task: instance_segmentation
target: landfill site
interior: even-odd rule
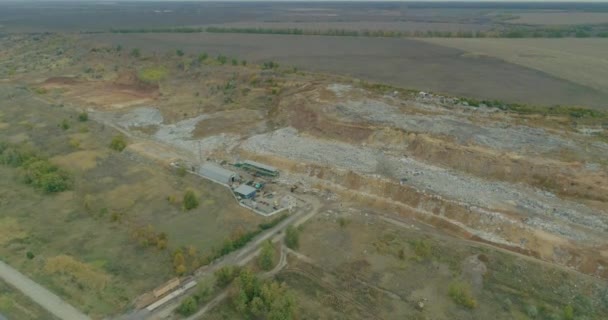
[[[452,232],[602,277],[608,277],[605,232],[608,227],[606,207],[608,179],[604,156],[608,151],[608,143],[591,138],[587,130],[607,130],[602,127],[567,129],[557,120],[548,122],[546,127],[535,125],[544,120],[510,115],[490,107],[470,107],[466,101],[422,92],[405,95],[396,91],[380,94],[350,84],[327,83],[302,86],[297,92],[284,96],[266,117],[251,117],[251,123],[241,124],[248,132],[235,128],[218,134],[196,137],[197,124],[213,119],[231,124],[231,118],[262,111],[245,110],[205,113],[168,124],[161,107],[145,106],[109,111],[90,110],[95,118],[139,136],[144,135],[137,128],[154,128],[153,133],[145,135],[146,144],[158,144],[181,156],[171,160],[197,163],[192,169],[205,176],[205,172],[223,162],[232,169],[223,174],[252,173],[243,169],[241,159],[255,159],[259,165],[251,178],[258,176],[259,180],[239,179],[238,186],[231,181],[218,181],[233,188],[242,204],[269,214],[292,188],[325,190],[349,199],[355,199],[394,210],[394,214],[411,216],[442,227],[449,225]],[[259,202],[250,201],[248,194],[260,191],[250,183],[269,184],[283,187],[263,193]],[[276,176],[259,174],[265,166],[282,174]],[[140,146],[136,144],[131,149],[139,151]]]

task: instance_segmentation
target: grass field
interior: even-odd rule
[[[481,56],[494,57],[515,64],[527,67],[601,91],[608,92],[608,56],[604,53],[608,51],[608,41],[601,39],[424,39],[430,43],[446,46],[466,51],[472,56]]]
[[[47,194],[22,182],[22,169],[0,165],[0,255],[4,261],[23,272],[90,315],[96,317],[114,315],[128,307],[136,296],[157,286],[175,275],[173,251],[181,248],[185,256],[185,267],[189,271],[201,264],[235,232],[241,232],[255,228],[262,219],[238,206],[225,188],[190,175],[182,177],[128,150],[118,152],[110,149],[109,145],[116,132],[95,122],[78,120],[78,113],[63,107],[48,105],[36,99],[29,92],[2,85],[0,95],[9,98],[2,106],[2,120],[11,119],[0,130],[0,140],[35,151],[69,173],[73,184],[71,190],[56,194]],[[194,190],[201,202],[198,208],[188,211],[182,209],[182,197],[186,190]],[[166,239],[163,245],[154,242],[163,232]]]
[[[8,319],[31,320],[54,320],[55,318],[26,297],[22,294],[5,283],[0,280],[0,316],[4,315]]]
[[[602,298],[608,291],[607,283],[491,249],[472,245],[430,232],[424,226],[406,222],[401,227],[380,220],[372,214],[354,210],[343,212],[337,211],[324,213],[307,223],[301,232],[299,252],[313,259],[314,265],[292,260],[289,265],[278,277],[297,292],[302,318],[329,319],[470,319],[561,319],[564,307],[570,305],[575,311],[575,317],[582,319],[604,319],[608,306]],[[415,307],[419,301],[425,302],[422,309]]]

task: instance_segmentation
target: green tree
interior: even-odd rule
[[[299,246],[299,231],[292,225],[290,225],[286,230],[285,239],[285,243],[287,247],[294,250],[298,248]]]
[[[232,58],[231,62],[233,66],[237,66],[238,64],[238,60],[236,58]]]
[[[241,270],[240,267],[236,266],[226,266],[217,270],[214,274],[216,281],[216,285],[221,288],[224,288],[228,286],[239,274]]]
[[[197,208],[199,204],[199,201],[196,194],[192,190],[188,190],[184,195],[183,202],[184,208],[187,210],[191,210]]]
[[[260,254],[257,261],[260,268],[264,270],[269,270],[273,268],[275,257],[275,252],[274,247],[269,239],[263,243]]]
[[[184,56],[184,51],[180,50],[182,49],[177,49],[176,52],[177,56],[181,57]]]
[[[183,316],[188,316],[193,314],[197,311],[198,307],[198,303],[196,299],[193,297],[188,297],[179,305],[177,309],[177,313]]]
[[[118,135],[113,137],[110,143],[110,148],[117,151],[121,152],[122,151],[126,148],[127,144],[126,139],[124,136],[125,135]]]

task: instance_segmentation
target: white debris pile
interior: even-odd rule
[[[563,223],[579,226],[602,233],[608,231],[608,214],[595,211],[584,205],[561,199],[548,192],[510,183],[487,180],[466,175],[462,173],[422,163],[412,158],[401,158],[389,155],[383,155],[382,151],[367,147],[359,147],[341,142],[321,140],[299,134],[295,128],[284,128],[270,133],[253,136],[242,144],[242,148],[255,153],[276,155],[297,161],[302,161],[344,169],[366,174],[378,174],[379,161],[387,164],[391,171],[388,178],[397,180],[404,184],[412,186],[421,191],[438,195],[477,207],[495,210],[515,210],[531,217],[543,217],[550,232],[555,232]],[[585,239],[585,234],[565,226],[559,233],[565,234],[574,239]],[[562,221],[558,224],[554,224],[550,221]],[[386,170],[382,170],[383,175],[387,175]]]
[[[117,123],[121,126],[125,128],[134,127],[143,127],[151,125],[159,125],[163,123],[164,119],[160,110],[150,107],[141,107],[133,110],[128,113],[123,115],[118,119]]]

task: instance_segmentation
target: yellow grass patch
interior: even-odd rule
[[[3,245],[11,240],[23,238],[27,236],[26,232],[20,227],[16,219],[7,217],[8,218],[0,218],[0,245]]]
[[[98,290],[104,289],[110,280],[110,276],[91,265],[78,261],[72,257],[67,255],[59,255],[48,259],[47,259],[44,267],[44,271],[49,274],[53,274],[66,276],[83,286]]]
[[[79,151],[71,153],[66,155],[58,156],[51,158],[51,162],[61,167],[66,168],[74,168],[78,170],[88,170],[96,167],[98,158],[102,158],[105,154],[100,151]]]
[[[0,122],[0,130],[3,129],[5,129],[9,127],[9,124],[4,122]]]

